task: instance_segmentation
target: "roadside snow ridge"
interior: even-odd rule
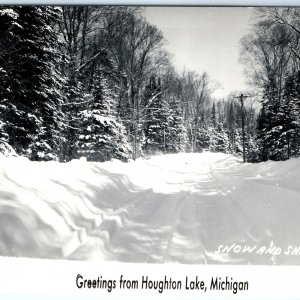
[[[115,261],[160,263],[167,262],[189,263],[272,264],[299,264],[300,255],[290,255],[256,254],[256,250],[264,246],[281,248],[282,252],[290,246],[300,246],[298,238],[300,234],[299,218],[300,212],[300,159],[294,159],[284,162],[269,162],[257,164],[242,163],[240,158],[225,154],[205,152],[198,154],[179,154],[155,156],[148,160],[140,159],[125,164],[116,160],[103,163],[93,163],[82,160],[75,160],[68,163],[48,162],[33,162],[21,157],[0,157],[0,255],[5,256],[78,259],[83,260],[111,260]],[[232,250],[246,246],[257,247],[252,253]]]

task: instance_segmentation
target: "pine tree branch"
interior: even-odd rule
[[[78,102],[70,102],[61,104],[61,106],[77,105],[79,105],[89,103],[93,100],[91,99],[89,100]]]

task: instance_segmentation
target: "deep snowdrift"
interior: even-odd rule
[[[83,160],[76,160],[69,163],[45,162],[32,162],[20,157],[0,157],[0,255],[30,257],[141,262],[220,263],[300,264],[300,160],[295,159],[284,162],[269,162],[257,164],[243,164],[240,159],[230,155],[209,152],[200,154],[182,154],[159,156],[146,160],[139,159],[135,162],[125,163],[114,161],[103,163],[90,163]]]

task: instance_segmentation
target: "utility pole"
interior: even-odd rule
[[[241,109],[242,113],[241,112],[242,122],[242,135],[243,151],[243,162],[246,162],[246,157],[245,140],[245,124],[244,107],[244,99],[249,97],[251,96],[247,96],[242,94],[239,96],[233,98],[238,98],[240,101],[241,105]]]

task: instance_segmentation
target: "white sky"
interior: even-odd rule
[[[218,82],[222,86],[213,95],[219,98],[224,97],[231,91],[241,91],[247,88],[243,71],[243,66],[239,62],[239,40],[247,31],[249,27],[248,23],[252,13],[252,9],[244,7],[147,7],[145,10],[145,15],[149,22],[157,26],[163,33],[168,42],[167,48],[174,56],[174,64],[180,73],[183,69],[193,70],[200,73],[206,71],[212,79]]]

